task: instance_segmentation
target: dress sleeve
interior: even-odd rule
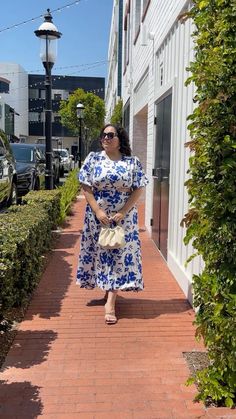
[[[79,180],[81,184],[84,184],[91,187],[92,185],[92,175],[95,162],[95,152],[90,152],[86,158],[79,172],[78,177]]]
[[[134,157],[133,174],[133,179],[132,188],[135,189],[141,188],[146,186],[149,182],[148,179],[143,170],[142,165],[140,161],[137,157]]]

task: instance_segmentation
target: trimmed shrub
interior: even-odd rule
[[[45,251],[49,249],[51,241],[51,229],[55,224],[55,220],[50,209],[56,206],[54,201],[59,203],[58,196],[51,193],[46,201],[34,200],[27,205],[11,207],[7,213],[2,214],[0,221],[0,292],[1,311],[8,307],[21,305],[27,296],[33,289],[35,285],[42,266],[42,256]],[[45,190],[42,194],[46,194]]]
[[[75,198],[78,192],[79,184],[77,178],[77,171],[73,170],[69,175],[63,186],[55,190],[47,191],[32,191],[24,197],[25,205],[10,207],[7,212],[2,214],[0,220],[0,313],[3,313],[5,309],[15,306],[19,306],[23,304],[27,297],[33,290],[38,281],[39,274],[41,273],[44,253],[50,248],[52,236],[52,229],[65,219],[66,215],[69,211],[72,202]]]
[[[76,169],[72,171],[71,171],[68,176],[66,181],[60,189],[61,194],[60,203],[60,210],[59,221],[62,222],[65,220],[66,216],[69,212],[70,210],[71,204],[75,199],[78,193],[79,187],[78,174],[78,170]]]
[[[60,220],[60,211],[62,196],[62,188],[57,188],[59,189],[50,190],[30,191],[24,198],[25,203],[32,206],[36,209],[39,205],[43,207],[47,212],[49,218],[49,222],[52,228],[58,224]]]

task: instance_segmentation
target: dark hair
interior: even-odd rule
[[[123,127],[117,126],[110,123],[109,123],[105,125],[101,131],[100,135],[100,139],[101,138],[104,131],[107,127],[112,127],[116,130],[120,143],[120,150],[121,154],[128,156],[131,156],[132,153],[130,145],[128,133],[126,131]]]

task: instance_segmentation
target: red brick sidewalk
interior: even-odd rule
[[[80,199],[74,208],[74,216],[70,219],[66,229],[62,232],[26,314],[2,370],[0,390],[0,419],[11,418],[27,419],[42,416],[46,418],[112,419],[121,418],[145,419],[218,418],[236,418],[236,412],[228,409],[206,409],[201,405],[192,402],[195,392],[194,387],[186,388],[184,384],[189,374],[182,352],[203,348],[195,343],[193,323],[194,314],[184,296],[146,232],[141,229],[145,285],[145,291],[141,293],[123,293],[118,298],[117,307],[119,322],[114,326],[104,325],[103,305],[92,305],[91,300],[102,297],[101,291],[84,291],[75,285],[75,276],[79,246],[79,231],[82,226],[84,200]]]

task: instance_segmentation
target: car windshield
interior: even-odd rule
[[[15,147],[16,146],[12,146],[14,156],[16,160],[16,161],[25,162],[33,162],[34,160],[34,151],[33,149],[19,146]]]
[[[62,158],[63,157],[68,157],[69,155],[67,151],[65,150],[58,150],[58,151]]]

